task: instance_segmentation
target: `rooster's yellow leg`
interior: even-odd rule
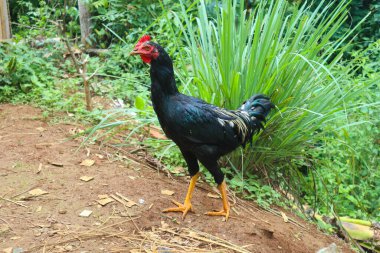
[[[224,209],[218,212],[210,212],[206,213],[207,215],[214,216],[225,216],[225,220],[227,221],[229,217],[230,209],[229,203],[228,200],[225,181],[223,181],[218,187],[222,197],[223,208]]]
[[[182,220],[183,219],[184,219],[190,209],[192,212],[191,198],[192,200],[192,194],[194,190],[196,183],[197,180],[200,175],[200,172],[199,172],[193,176],[190,181],[190,183],[187,194],[185,199],[184,204],[179,203],[179,202],[174,201],[172,202],[178,206],[179,207],[165,209],[163,212],[183,212]]]

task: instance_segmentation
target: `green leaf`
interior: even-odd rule
[[[145,101],[142,97],[138,96],[137,96],[135,100],[135,103],[134,104],[136,108],[140,110],[144,110],[146,102]]]

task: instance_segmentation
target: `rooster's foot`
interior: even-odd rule
[[[210,216],[223,216],[225,217],[225,221],[227,221],[229,217],[229,211],[230,213],[229,207],[227,210],[223,210],[215,212],[207,212],[206,214]]]
[[[184,204],[182,204],[176,201],[172,200],[173,203],[179,207],[169,208],[162,211],[165,212],[183,212],[182,219],[184,219],[188,212],[189,211],[193,211],[192,206],[190,202],[186,202],[186,200]]]

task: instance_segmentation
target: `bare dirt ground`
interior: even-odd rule
[[[290,252],[301,253],[314,252],[335,242],[342,252],[352,252],[349,246],[339,239],[322,233],[314,225],[304,221],[289,212],[285,212],[291,221],[286,223],[280,215],[275,215],[259,208],[252,203],[239,200],[235,203],[230,220],[224,223],[220,217],[210,217],[203,215],[207,211],[220,208],[220,199],[211,198],[207,195],[213,188],[201,182],[194,192],[193,205],[196,213],[189,213],[183,222],[179,213],[164,214],[160,210],[172,206],[170,199],[183,200],[187,189],[186,177],[168,177],[167,173],[155,170],[145,162],[138,163],[128,159],[121,161],[117,155],[95,145],[76,151],[82,141],[68,138],[81,126],[67,123],[54,123],[42,120],[41,110],[28,106],[0,105],[0,252],[166,252]],[[102,206],[97,201],[108,197],[100,195],[107,195],[112,202]],[[79,214],[84,210],[92,211],[90,216],[82,218]],[[172,196],[162,194],[162,189],[174,192]],[[87,182],[79,178],[87,176],[86,180],[94,178]],[[86,158],[95,162],[88,161],[81,165]]]

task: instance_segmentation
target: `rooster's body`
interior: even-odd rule
[[[251,141],[253,134],[259,131],[263,127],[262,123],[273,106],[267,97],[260,95],[254,95],[242,105],[239,110],[228,110],[211,105],[199,99],[181,94],[176,87],[172,62],[170,58],[163,48],[157,44],[149,41],[148,37],[143,37],[136,46],[132,54],[139,54],[144,61],[151,64],[150,74],[151,78],[151,97],[153,105],[161,126],[166,135],[176,143],[181,151],[187,163],[190,175],[192,178],[187,196],[183,205],[175,202],[179,207],[165,210],[166,211],[183,211],[183,218],[191,207],[191,195],[194,188],[195,182],[199,175],[199,168],[198,161],[202,163],[212,174],[221,192],[223,200],[223,210],[219,212],[210,212],[209,215],[224,215],[228,219],[229,209],[224,180],[224,176],[217,163],[220,157]]]

